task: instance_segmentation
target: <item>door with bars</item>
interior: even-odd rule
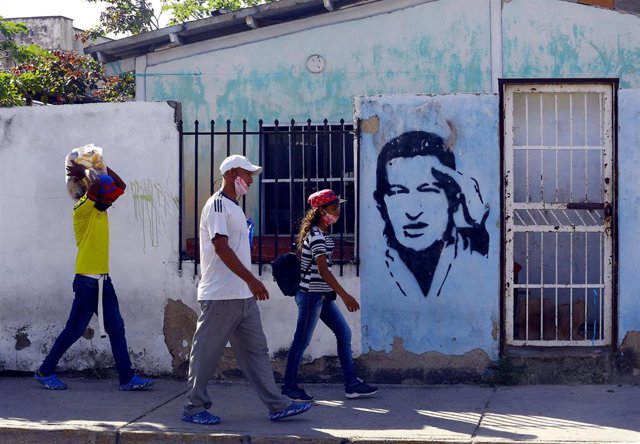
[[[614,195],[613,108],[615,89],[611,83],[517,83],[503,82],[502,86],[504,122],[504,229],[505,337],[507,346],[603,346],[612,344],[613,269],[612,206]]]

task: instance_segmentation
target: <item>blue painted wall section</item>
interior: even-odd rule
[[[497,121],[498,99],[494,95],[361,97],[356,99],[356,116],[364,121],[360,155],[362,164],[370,166],[361,169],[361,217],[364,222],[361,227],[361,282],[363,350],[390,351],[395,338],[402,340],[405,349],[415,353],[435,351],[447,354],[461,354],[479,347],[493,358],[497,358],[499,345],[496,327],[499,323],[499,179],[499,147]],[[413,144],[411,154],[402,148],[406,158],[389,156],[382,165],[386,165],[388,188],[382,191],[375,167],[382,152],[395,143],[402,134],[399,145]],[[385,222],[380,209],[382,199],[385,203],[396,243],[388,241],[391,233],[384,235]],[[442,141],[444,155],[425,155],[421,147],[439,145]],[[416,130],[432,136],[412,142],[405,136],[414,135]],[[437,245],[437,254],[424,254],[430,245]],[[476,236],[472,239],[466,236],[474,226]],[[373,195],[381,191],[383,195],[377,201]],[[447,228],[447,220],[452,220],[455,226]],[[428,274],[433,274],[433,281],[429,282]],[[464,217],[464,210],[468,210],[469,217]],[[486,242],[483,249],[478,240]]]
[[[640,231],[637,224],[640,219],[640,176],[637,169],[640,164],[640,89],[619,91],[618,106],[619,129],[618,140],[618,161],[619,201],[618,205],[619,231],[618,237],[619,241],[619,338],[620,342],[628,331],[640,331],[640,313],[638,302],[638,298],[640,294],[640,282],[637,277],[640,260],[638,249],[640,242]]]

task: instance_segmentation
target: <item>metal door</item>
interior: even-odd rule
[[[612,344],[613,257],[612,220],[614,196],[613,117],[614,85],[609,83],[506,83],[502,84],[504,127],[504,229],[505,337],[507,345],[564,346],[599,346]]]

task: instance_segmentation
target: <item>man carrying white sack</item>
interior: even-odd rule
[[[76,242],[78,249],[73,286],[75,295],[70,314],[65,327],[54,343],[48,355],[35,374],[35,379],[50,390],[64,390],[68,386],[55,375],[56,366],[64,354],[84,333],[93,315],[98,313],[98,302],[101,296],[105,330],[109,337],[117,371],[119,375],[119,389],[125,391],[140,390],[151,386],[156,381],[136,375],[132,368],[125,336],[124,322],[120,313],[117,297],[109,273],[109,230],[107,210],[119,196],[124,193],[126,185],[118,175],[107,167],[106,174],[99,174],[79,164],[73,163],[67,169],[67,174],[75,183],[87,178],[88,184],[85,194],[78,200],[73,209],[73,223]]]

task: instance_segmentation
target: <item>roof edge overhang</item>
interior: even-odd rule
[[[331,17],[335,13],[375,3],[388,5],[392,9],[401,9],[416,4],[434,2],[439,0],[280,0],[275,2],[224,13],[215,13],[210,17],[164,28],[129,37],[89,46],[84,49],[85,53],[102,62],[120,66],[119,71],[126,64],[128,69],[136,57],[154,53],[159,55],[163,50],[221,38],[225,40],[234,36],[246,36],[249,41],[253,32],[274,26],[274,30],[280,28],[273,25],[290,23],[314,17]],[[640,5],[637,12],[634,8],[614,8],[615,12],[626,13],[640,16]],[[558,0],[576,4],[576,0]],[[582,3],[583,7],[595,6]]]
[[[389,0],[280,0],[276,2],[247,8],[231,12],[215,14],[207,18],[184,23],[108,42],[90,46],[84,49],[85,53],[104,63],[113,62],[139,56],[157,51],[239,33],[250,32],[256,29],[329,13],[342,9]]]

